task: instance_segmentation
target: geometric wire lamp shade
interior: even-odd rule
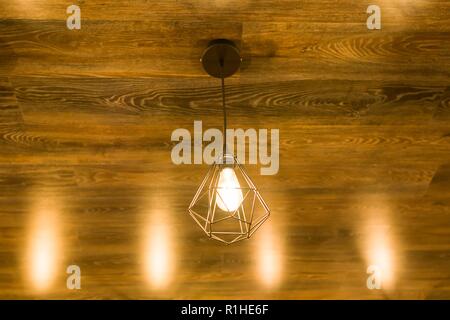
[[[270,210],[252,181],[245,171],[243,167],[232,154],[226,154],[225,157],[221,157],[213,164],[196,193],[189,207],[189,212],[192,217],[202,229],[210,238],[229,244],[249,238],[264,222],[270,216]]]

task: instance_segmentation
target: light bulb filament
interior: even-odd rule
[[[241,188],[237,177],[235,171],[231,168],[228,167],[221,170],[217,186],[216,205],[221,209],[228,212],[233,212],[237,210],[243,201],[243,197]]]

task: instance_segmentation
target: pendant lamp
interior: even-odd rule
[[[223,129],[223,151],[216,160],[201,183],[189,207],[189,212],[191,216],[209,238],[229,244],[249,238],[269,217],[270,211],[255,185],[235,156],[228,152],[226,134],[227,126],[224,79],[232,75],[239,69],[241,61],[239,51],[233,42],[225,39],[212,40],[202,56],[201,61],[204,69],[210,76],[221,79],[223,118],[224,122]]]

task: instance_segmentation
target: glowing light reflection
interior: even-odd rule
[[[265,287],[270,288],[276,286],[280,281],[282,269],[281,254],[281,246],[279,241],[274,232],[274,228],[271,223],[264,227],[264,231],[260,233],[256,241],[258,258],[258,272],[260,281]]]
[[[386,199],[380,196],[365,198],[363,207],[366,209],[360,213],[364,216],[361,229],[363,232],[363,238],[361,246],[367,266],[377,266],[381,271],[381,277],[382,289],[389,290],[394,288],[395,284],[396,269],[398,266],[398,262],[396,258],[398,249],[396,241],[393,238],[393,232],[391,222],[391,213]]]
[[[154,210],[149,218],[144,230],[144,238],[143,259],[144,273],[147,281],[154,289],[161,289],[167,286],[171,281],[174,268],[174,248],[168,215],[166,211],[162,210]]]
[[[51,287],[55,278],[58,265],[58,259],[60,255],[60,249],[61,241],[59,233],[60,225],[58,217],[57,207],[54,202],[48,200],[43,200],[32,209],[32,215],[29,229],[27,249],[26,267],[29,281],[33,289],[38,292],[45,291]]]

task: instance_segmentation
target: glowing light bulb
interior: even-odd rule
[[[216,198],[216,202],[220,209],[229,212],[233,212],[237,210],[243,201],[243,197],[239,182],[234,170],[231,168],[224,168],[220,173],[217,189],[218,194]]]

